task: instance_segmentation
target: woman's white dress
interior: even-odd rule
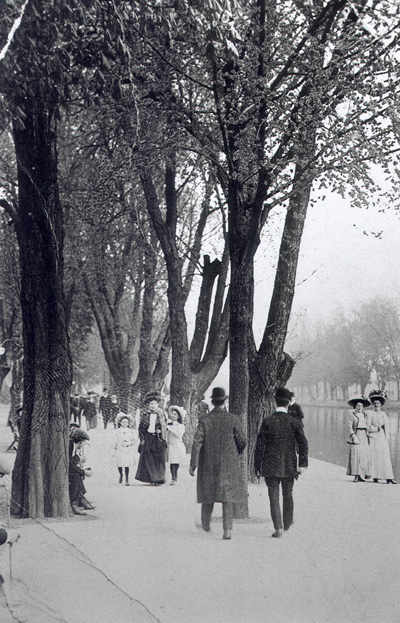
[[[369,437],[370,465],[370,474],[372,478],[379,479],[393,479],[393,472],[390,454],[390,450],[388,441],[389,433],[388,429],[389,425],[388,416],[381,410],[372,412],[370,416]]]

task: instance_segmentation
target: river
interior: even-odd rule
[[[348,437],[348,408],[307,405],[303,404],[305,433],[309,442],[309,456],[318,459],[340,465],[347,469],[349,447],[346,441]],[[400,483],[400,410],[386,408],[385,411],[389,419],[389,442],[394,475],[395,479]]]

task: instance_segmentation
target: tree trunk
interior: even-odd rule
[[[257,434],[263,416],[268,415],[273,408],[273,397],[277,386],[286,384],[292,372],[295,362],[283,352],[294,295],[296,273],[301,240],[312,184],[311,179],[306,183],[301,178],[299,164],[295,174],[298,179],[298,191],[291,198],[287,214],[280,248],[279,257],[274,286],[265,332],[257,355],[253,352],[249,359],[251,386],[249,397],[249,434],[248,438],[249,458],[249,468],[252,473],[252,464]]]
[[[14,127],[14,137],[18,168],[19,200],[15,221],[20,253],[24,357],[24,411],[21,434],[12,480],[12,511],[14,515],[36,517],[67,517],[69,513],[68,472],[68,440],[69,400],[72,377],[72,369],[66,325],[63,286],[63,217],[59,200],[57,178],[56,126],[53,110],[49,110],[39,98],[24,98],[19,104],[25,115],[25,128]]]

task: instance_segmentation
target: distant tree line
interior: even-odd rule
[[[385,298],[376,297],[370,301],[363,303],[348,313],[338,312],[330,322],[318,324],[312,332],[303,329],[300,340],[301,344],[296,356],[298,360],[289,383],[295,388],[298,395],[313,400],[348,400],[350,388],[361,393],[365,393],[367,386],[372,383],[383,390],[389,382],[393,382],[397,390],[395,398],[399,401],[400,393],[400,307],[397,301]]]

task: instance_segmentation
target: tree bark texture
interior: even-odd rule
[[[302,234],[307,211],[312,183],[311,179],[305,182],[299,174],[297,191],[291,198],[287,213],[280,247],[278,263],[267,323],[259,350],[255,352],[254,344],[249,360],[250,372],[250,384],[248,418],[249,426],[248,447],[249,469],[252,474],[254,452],[257,435],[262,419],[273,410],[273,398],[277,386],[286,384],[292,372],[295,362],[283,351],[294,297],[296,274]]]
[[[19,516],[42,517],[65,517],[69,515],[68,471],[68,442],[69,398],[72,379],[72,368],[65,316],[63,282],[63,216],[58,194],[57,173],[56,122],[53,111],[39,98],[23,98],[19,105],[25,115],[24,127],[13,127],[18,169],[19,200],[16,212],[15,223],[19,246],[21,274],[21,301],[23,325],[24,363],[24,411],[21,434],[12,480],[12,513]]]

